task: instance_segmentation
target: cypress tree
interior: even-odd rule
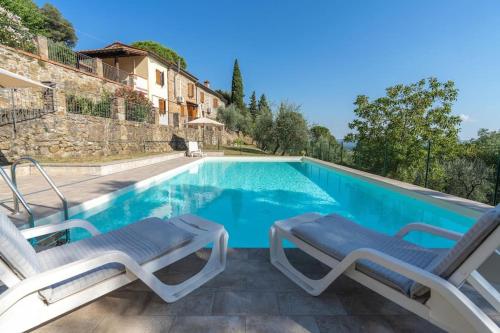
[[[256,94],[254,90],[253,92],[250,99],[249,108],[250,113],[254,119],[257,115],[259,111],[258,108],[256,96]]]
[[[265,94],[262,94],[260,97],[258,104],[258,110],[259,114],[263,114],[269,112],[271,112],[271,110],[267,101]]]
[[[234,64],[233,71],[231,91],[231,103],[236,105],[240,110],[243,110],[245,106],[243,98],[244,98],[243,87],[243,82],[241,74],[239,67],[238,60],[236,59]]]

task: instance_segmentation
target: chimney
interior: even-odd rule
[[[210,88],[210,81],[206,80],[204,81],[204,85],[208,88]]]

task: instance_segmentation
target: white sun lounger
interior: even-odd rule
[[[149,218],[110,232],[101,234],[92,224],[83,220],[70,220],[60,224],[42,226],[19,231],[4,214],[0,214],[0,281],[8,288],[0,296],[0,332],[18,332],[28,330],[138,279],[142,281],[166,302],[173,302],[188,294],[224,270],[225,266],[228,235],[223,226],[211,222],[192,215],[185,215],[166,220],[155,218]],[[201,249],[212,243],[211,255],[203,270],[180,284],[170,285],[161,282],[153,273]],[[71,228],[82,228],[87,230],[93,237],[36,253],[27,239]]]
[[[199,147],[198,144],[198,142],[194,141],[189,141],[188,143],[188,147],[187,156],[192,157],[197,156],[201,157],[205,156],[205,155]]]
[[[500,205],[483,215],[465,235],[421,223],[413,223],[406,226],[394,236],[385,235],[368,229],[337,215],[322,216],[314,213],[301,215],[288,220],[275,222],[270,232],[270,256],[272,264],[311,295],[319,295],[343,273],[347,276],[394,302],[445,330],[453,332],[499,332],[497,325],[467,297],[459,289],[466,280],[498,311],[500,311],[500,294],[476,270],[500,246]],[[310,279],[293,267],[287,258],[283,246],[283,240],[287,240],[332,269],[321,279]],[[451,249],[438,251],[424,248],[404,240],[403,237],[412,231],[425,232],[458,241]]]

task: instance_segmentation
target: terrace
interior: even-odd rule
[[[141,331],[154,332],[349,332],[376,331],[387,332],[416,331],[437,332],[441,330],[383,297],[346,277],[342,277],[318,297],[310,296],[269,263],[269,250],[264,248],[235,248],[228,251],[228,261],[225,271],[191,294],[174,303],[166,304],[146,286],[138,281],[102,297],[35,330],[37,332],[104,332],[108,331],[133,332]],[[60,187],[73,207],[101,195],[109,193],[193,162],[192,158],[181,157],[160,163],[103,176],[67,175],[54,175],[53,179]],[[41,178],[33,175],[19,177],[20,188],[34,209],[36,217],[42,218],[59,211],[60,203],[58,199],[48,188]],[[182,281],[199,271],[208,256],[208,250],[202,250],[160,271],[156,274],[163,282],[172,283]],[[289,259],[309,277],[323,276],[327,267],[295,249],[288,249]],[[469,287],[463,286],[464,292],[498,324],[500,320],[500,315]],[[1,184],[0,189],[0,200],[5,208],[13,207],[7,189]],[[463,204],[470,206],[470,202],[463,200]],[[477,210],[485,210],[483,206],[478,206]],[[399,186],[397,181],[390,181]]]

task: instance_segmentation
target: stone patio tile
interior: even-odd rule
[[[343,306],[348,314],[353,315],[385,315],[410,314],[407,310],[403,308],[391,301],[369,290],[364,290],[360,289],[359,291],[354,291],[351,293],[345,293],[337,294]]]
[[[404,332],[395,330],[392,325],[389,318],[382,316],[323,316],[315,318],[321,333],[397,333]]]
[[[388,316],[386,317],[391,323],[394,328],[397,332],[402,332],[415,333],[419,332],[432,333],[444,333],[444,331],[424,319],[412,314],[408,315],[402,315]]]
[[[337,295],[333,294],[323,294],[317,297],[309,295],[304,292],[296,293],[287,292],[285,293],[278,293],[278,298],[280,314],[285,315],[345,315],[346,313]]]
[[[139,315],[146,315],[150,316],[155,315],[185,315],[202,316],[211,314],[214,297],[214,292],[209,290],[199,289],[181,299],[173,303],[167,303],[158,296],[151,292],[148,300],[144,306],[143,310]]]
[[[222,292],[217,292],[215,298],[213,309],[213,314],[218,315],[278,315],[279,311],[276,293],[271,292],[249,291],[224,291]]]
[[[314,317],[310,316],[294,316],[290,317],[282,316],[251,316],[246,318],[246,333],[260,333],[264,332],[269,333],[281,333],[285,332],[294,333],[320,333]]]
[[[104,313],[99,314],[101,315],[89,316],[82,312],[77,310],[71,313],[64,315],[59,318],[52,321],[37,329],[36,330],[37,333],[64,333],[68,332],[77,333],[81,333],[92,332],[99,324],[105,317]]]
[[[155,333],[168,332],[172,326],[175,317],[161,316],[108,316],[103,319],[92,333],[112,333],[116,332],[125,333],[135,333],[139,332],[148,333]]]
[[[173,325],[169,333],[245,333],[245,321],[243,317],[233,316],[178,316],[175,320]]]
[[[269,269],[259,271],[247,278],[246,290],[276,291],[274,292],[290,291],[299,291],[302,289],[282,273],[273,267],[269,267]]]

